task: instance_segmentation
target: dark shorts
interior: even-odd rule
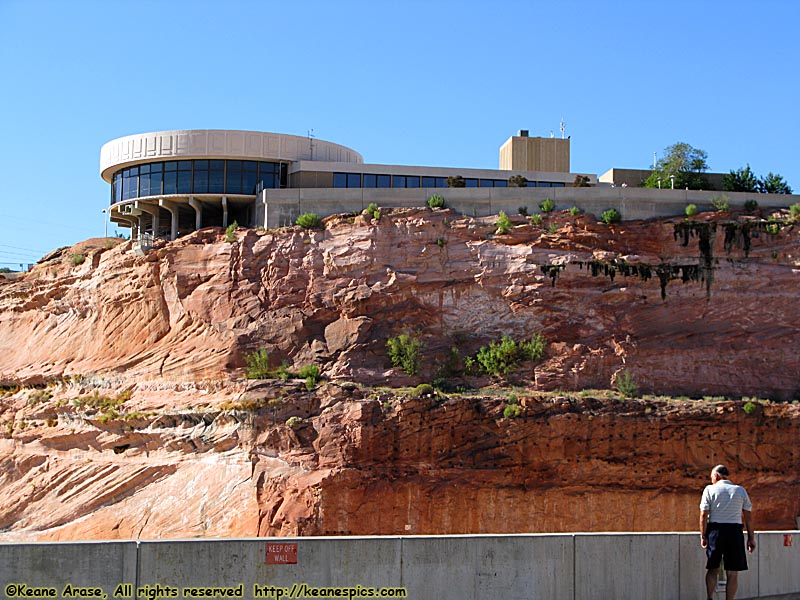
[[[716,523],[709,523],[707,527],[707,537],[708,545],[706,549],[707,559],[706,569],[716,569],[720,567],[720,561],[724,559],[724,569],[728,571],[743,571],[748,570],[742,524]]]

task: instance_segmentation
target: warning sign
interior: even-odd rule
[[[266,565],[297,564],[297,559],[298,547],[297,543],[268,543],[266,546]]]

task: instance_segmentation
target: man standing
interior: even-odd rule
[[[705,486],[700,505],[700,518],[701,546],[706,549],[707,561],[706,585],[708,600],[712,599],[717,583],[721,559],[724,559],[727,580],[726,591],[726,600],[734,600],[738,585],[738,572],[748,568],[742,531],[742,518],[747,531],[747,549],[751,554],[756,547],[751,521],[752,504],[746,491],[742,486],[734,485],[729,479],[729,470],[723,465],[717,465],[711,472],[711,485]]]

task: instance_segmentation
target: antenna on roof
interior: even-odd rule
[[[563,117],[562,118],[560,123],[560,127],[561,137],[563,140],[565,136],[565,123]]]
[[[313,140],[315,137],[313,128],[312,128],[308,130],[308,134],[310,151],[310,160],[313,160],[313,151],[314,147],[313,144]]]

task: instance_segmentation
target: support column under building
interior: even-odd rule
[[[170,241],[174,241],[177,237],[179,220],[179,206],[175,203],[159,197],[159,206],[163,207],[169,211],[171,215],[171,222]]]
[[[202,228],[202,203],[197,200],[191,195],[188,200],[190,206],[194,209],[196,214],[195,225],[195,230],[198,230]]]
[[[227,229],[228,223],[228,212],[227,197],[223,195],[221,201],[223,212],[223,222],[222,227]]]
[[[142,203],[143,202],[135,201],[135,208],[140,210],[151,215],[152,217],[152,234],[155,239],[158,235],[158,232],[160,224],[160,209],[156,207]]]

